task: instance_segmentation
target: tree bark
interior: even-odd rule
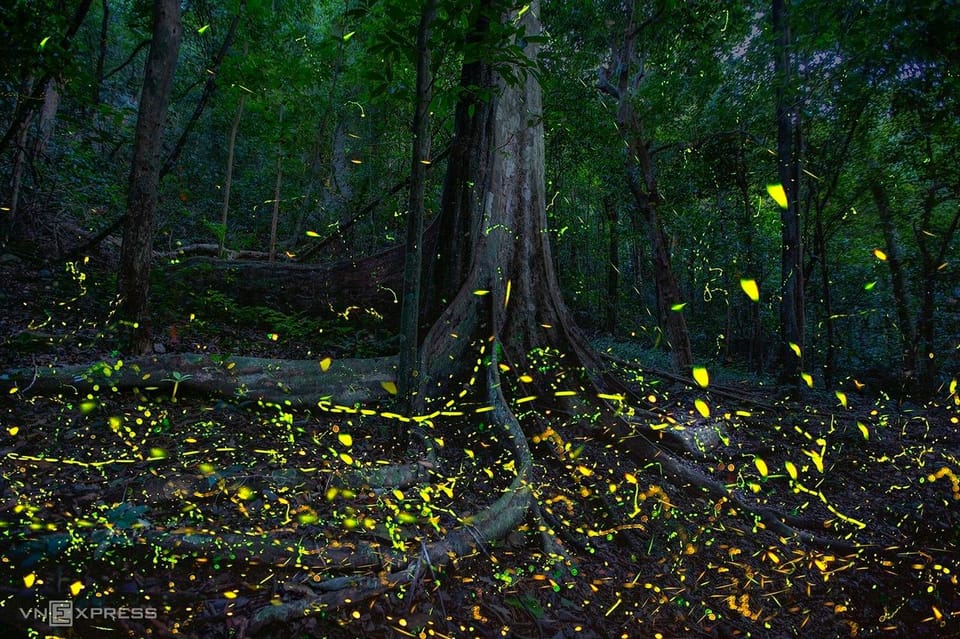
[[[241,94],[237,110],[232,121],[228,142],[228,150],[226,172],[224,183],[224,190],[221,220],[220,236],[218,239],[219,248],[222,253],[226,240],[231,191],[232,187],[235,156],[236,141],[241,120],[243,113],[246,94]]]
[[[441,232],[436,264],[451,264],[455,275],[465,263],[470,266],[448,306],[428,332],[421,350],[424,373],[424,395],[441,399],[451,384],[469,373],[470,351],[480,343],[494,342],[493,351],[502,351],[500,362],[516,371],[526,370],[531,355],[551,350],[569,357],[564,363],[595,371],[600,364],[580,333],[561,298],[550,249],[545,207],[544,148],[540,85],[533,73],[518,70],[519,82],[506,82],[486,63],[465,64],[464,77],[487,79],[479,88],[493,97],[484,103],[478,101],[476,93],[464,91],[457,107],[457,135],[445,185],[442,215],[452,233]],[[527,34],[539,34],[539,2],[532,2],[522,18]],[[524,50],[531,60],[536,58],[538,46],[529,42]],[[470,139],[475,147],[462,146]],[[450,274],[436,269],[432,272]]]
[[[155,0],[153,7],[153,37],[146,65],[145,76],[139,107],[127,201],[127,208],[118,280],[119,318],[127,328],[124,347],[129,353],[140,354],[147,352],[150,346],[149,287],[155,214],[158,201],[160,158],[162,147],[162,134],[182,32],[180,20],[180,5],[178,0]]]
[[[383,385],[396,379],[396,358],[378,358],[334,360],[324,371],[316,360],[285,360],[184,353],[148,356],[111,364],[107,362],[92,365],[77,365],[58,368],[6,370],[0,386],[9,392],[12,387],[24,394],[71,392],[81,396],[98,388],[147,391],[168,394],[172,397],[184,394],[212,395],[227,399],[289,403],[296,407],[316,408],[319,402],[352,407],[355,403],[383,400],[389,396]]]
[[[341,262],[330,265],[318,265],[260,261],[229,261],[199,257],[184,259],[174,266],[166,266],[161,272],[163,287],[173,290],[182,285],[190,293],[211,289],[221,292],[238,304],[262,306],[292,313],[306,313],[319,318],[361,319],[394,330],[399,328],[399,294],[403,261],[403,247],[396,247],[361,260]],[[238,257],[254,257],[240,253]]]
[[[432,59],[430,46],[431,28],[436,14],[437,0],[426,0],[419,23],[416,47],[417,51],[416,70],[416,96],[412,129],[414,138],[411,161],[411,175],[407,223],[403,293],[401,309],[399,392],[400,398],[409,414],[417,411],[419,402],[420,363],[418,358],[421,309],[421,280],[423,249],[424,206],[426,182],[426,168],[430,160],[430,106],[432,99]]]
[[[619,220],[617,208],[612,196],[608,195],[604,197],[603,203],[608,223],[608,252],[607,275],[607,287],[605,305],[605,321],[606,331],[611,334],[616,333],[617,323],[617,311],[619,299],[619,241],[620,231],[618,225]]]
[[[36,135],[31,148],[30,157],[35,161],[44,154],[55,129],[61,97],[59,83],[56,79],[52,79],[47,85],[45,90],[37,127]]]
[[[280,131],[278,135],[277,154],[277,166],[270,229],[270,235],[268,253],[268,261],[273,262],[275,259],[276,249],[277,231],[279,215],[283,162],[283,124],[284,108],[282,103],[279,109],[279,117],[278,124]]]
[[[0,140],[0,155],[4,152],[10,143],[26,124],[32,116],[37,104],[41,104],[49,82],[55,79],[55,72],[48,71],[32,86],[33,90],[26,95],[17,103],[10,126]],[[81,0],[69,23],[66,31],[57,44],[63,53],[62,59],[66,59],[72,45],[73,39],[85,19],[93,0]]]
[[[463,64],[461,72],[458,100],[454,118],[454,137],[447,162],[437,227],[437,243],[428,270],[428,287],[425,291],[424,307],[430,320],[436,319],[457,294],[469,271],[472,250],[479,238],[479,213],[483,193],[487,183],[491,149],[489,139],[492,134],[495,101],[490,93],[496,85],[490,65],[477,60]],[[467,44],[477,45],[485,38],[490,26],[491,0],[482,0],[475,21],[467,37]]]
[[[94,80],[92,90],[92,95],[95,119],[99,122],[99,114],[97,110],[101,102],[101,92],[104,79],[105,68],[105,64],[108,48],[108,39],[110,16],[109,0],[101,0],[101,22],[98,40],[98,46]]]
[[[890,272],[898,325],[901,338],[901,356],[899,378],[912,377],[917,374],[917,342],[911,315],[910,302],[902,261],[900,242],[897,237],[893,214],[886,191],[881,182],[879,176],[873,175],[869,180],[868,186],[873,197],[880,226],[884,239],[887,266]]]
[[[233,43],[241,17],[246,5],[246,0],[240,0],[237,12],[232,19],[226,35],[216,55],[209,66],[205,68],[207,78],[201,95],[190,118],[187,122],[176,143],[161,167],[160,174],[161,178],[171,171],[178,161],[193,128],[199,120],[209,101],[216,89],[219,72],[222,63]]]
[[[827,240],[823,222],[823,211],[819,205],[816,211],[815,236],[815,250],[820,260],[821,285],[822,289],[823,319],[826,335],[826,340],[823,370],[825,384],[827,388],[831,388],[834,383],[837,346],[836,342],[831,293],[831,282],[827,250]]]
[[[30,110],[26,115],[22,123],[22,128],[17,132],[11,181],[11,191],[8,209],[5,213],[6,220],[5,229],[5,236],[16,229],[21,220],[19,212],[24,170],[27,160],[27,144],[30,122],[34,112]],[[32,76],[25,81],[21,91],[20,100],[25,100],[24,96],[30,94],[33,83]]]
[[[935,323],[937,288],[947,262],[947,256],[960,224],[960,206],[955,210],[946,228],[939,232],[932,232],[932,216],[938,204],[937,195],[938,187],[936,182],[932,182],[924,199],[920,225],[915,230],[921,261],[921,286],[920,307],[916,325],[916,335],[920,351],[918,361],[920,368],[917,379],[919,390],[924,394],[930,394],[935,388],[938,366],[936,355],[936,336]],[[941,242],[938,248],[931,245],[934,238]]]
[[[778,177],[787,197],[787,206],[781,209],[782,234],[781,255],[781,287],[780,320],[781,329],[780,362],[781,380],[793,384],[799,384],[803,363],[805,324],[803,266],[803,255],[799,203],[799,164],[797,139],[799,135],[799,115],[790,90],[793,75],[790,51],[790,37],[787,12],[783,0],[773,0],[772,19],[775,42],[774,58],[776,93],[777,153]],[[799,356],[792,347],[794,343],[799,349]]]
[[[636,40],[642,28],[636,25],[636,3],[630,1],[622,41],[614,54],[614,68],[601,70],[598,88],[618,100],[616,119],[617,128],[626,145],[625,175],[639,214],[645,221],[651,245],[660,324],[667,334],[675,365],[681,373],[689,372],[693,364],[693,357],[684,315],[672,309],[683,300],[672,266],[669,243],[659,212],[661,202],[653,159],[649,151],[650,141],[645,139],[642,124],[638,118],[632,103],[632,94],[640,76],[631,76],[636,53]]]

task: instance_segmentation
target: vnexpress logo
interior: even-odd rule
[[[52,627],[72,627],[74,618],[73,611],[73,600],[52,600],[48,602],[48,609],[47,624]]]
[[[153,607],[106,607],[102,606],[90,607],[77,607],[72,600],[49,600],[46,608],[20,608],[20,614],[25,619],[32,619],[46,624],[51,627],[72,627],[75,620],[102,621],[133,620],[143,620],[156,619],[158,615],[157,609]]]

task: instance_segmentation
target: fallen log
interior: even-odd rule
[[[399,296],[403,249],[391,249],[371,258],[328,265],[226,260],[202,257],[196,257],[174,262],[156,270],[155,286],[171,292],[170,299],[211,290],[220,292],[239,305],[262,306],[290,313],[304,313],[316,319],[331,319],[337,316],[395,329],[399,324]]]
[[[80,397],[91,392],[109,390],[114,392],[134,390],[170,393],[172,398],[184,393],[233,399],[248,399],[290,404],[294,406],[315,407],[321,401],[349,406],[358,403],[382,400],[390,396],[385,387],[395,382],[396,357],[334,360],[324,367],[318,360],[288,360],[185,353],[174,353],[127,360],[106,361],[88,365],[14,369],[0,375],[0,388],[5,396],[68,392]]]
[[[183,246],[167,251],[153,253],[156,257],[170,259],[179,259],[202,256],[215,258],[220,257],[226,260],[268,260],[269,252],[223,248],[214,243],[196,243]]]

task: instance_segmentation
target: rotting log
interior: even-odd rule
[[[389,396],[382,383],[395,381],[396,358],[378,358],[333,360],[325,371],[318,360],[291,360],[184,353],[158,355],[127,360],[74,366],[13,369],[0,375],[0,387],[5,395],[72,392],[79,395],[101,389],[154,391],[168,393],[172,396],[185,393],[207,396],[289,403],[294,406],[314,407],[321,401],[350,406],[356,403],[383,400]]]

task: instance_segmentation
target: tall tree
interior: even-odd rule
[[[439,396],[450,379],[463,373],[467,352],[476,340],[493,341],[503,363],[519,370],[532,352],[551,348],[596,371],[599,362],[585,342],[562,299],[552,259],[547,229],[544,172],[544,143],[540,84],[531,68],[514,70],[508,82],[489,62],[481,61],[464,66],[464,77],[484,79],[485,83],[463,92],[457,110],[457,137],[448,170],[440,227],[459,229],[450,239],[459,246],[453,250],[458,263],[468,265],[451,300],[426,336],[421,352],[428,395]],[[532,61],[537,59],[540,3],[532,2],[517,24],[529,38],[521,53]],[[468,138],[473,148],[460,148],[472,161],[460,166],[453,156]],[[479,31],[488,29],[489,4],[482,3],[488,10],[480,12]],[[438,251],[441,264],[450,256],[451,249]],[[500,387],[489,389],[492,394],[501,393]]]
[[[637,69],[637,37],[660,18],[659,12],[645,19],[638,14],[636,1],[628,2],[622,38],[613,53],[611,65],[601,70],[598,88],[617,99],[616,126],[626,146],[625,171],[628,186],[634,199],[637,211],[646,224],[652,252],[660,323],[666,332],[677,369],[682,372],[688,372],[694,363],[685,317],[676,309],[682,300],[679,286],[671,262],[670,246],[660,213],[662,197],[659,191],[655,165],[651,150],[651,140],[645,136],[642,123],[633,105],[634,94],[643,76],[642,69]]]
[[[27,89],[18,101],[10,124],[0,141],[0,153],[5,151],[7,147],[28,123],[38,105],[44,104],[44,95],[50,82],[56,81],[56,72],[51,70],[38,74],[34,68],[29,68],[23,76],[23,80],[30,79],[30,83],[24,83]],[[58,61],[49,66],[59,72],[68,58],[68,54],[73,44],[73,41],[88,13],[93,0],[80,0],[61,37],[49,46],[51,58]],[[15,7],[14,13],[24,11],[29,18],[23,22],[30,25],[34,19],[43,18],[37,14],[37,8],[25,4]],[[32,40],[37,34],[27,31],[28,37]],[[41,75],[35,83],[33,77]],[[20,19],[24,16],[16,16]]]
[[[436,15],[437,0],[426,0],[421,13],[416,42],[416,89],[412,129],[413,135],[409,200],[405,250],[405,260],[400,334],[399,387],[401,398],[411,413],[419,402],[418,394],[420,369],[418,357],[421,308],[420,297],[423,248],[424,204],[426,185],[426,170],[430,160],[430,109],[432,98],[432,60],[430,44],[431,27]]]
[[[180,4],[178,0],[155,0],[153,4],[153,36],[146,64],[144,80],[139,105],[127,199],[127,212],[125,220],[118,281],[119,318],[129,328],[125,346],[130,353],[146,353],[150,347],[149,282],[154,231],[154,220],[157,207],[163,127],[166,116],[182,33],[180,17]]]
[[[781,252],[780,349],[780,371],[783,379],[798,383],[803,369],[803,355],[805,327],[803,257],[799,201],[799,124],[798,107],[791,86],[793,75],[788,11],[784,0],[773,0],[771,16],[774,39],[774,62],[776,97],[777,150],[778,177],[786,197],[786,204],[781,206],[782,238]]]

